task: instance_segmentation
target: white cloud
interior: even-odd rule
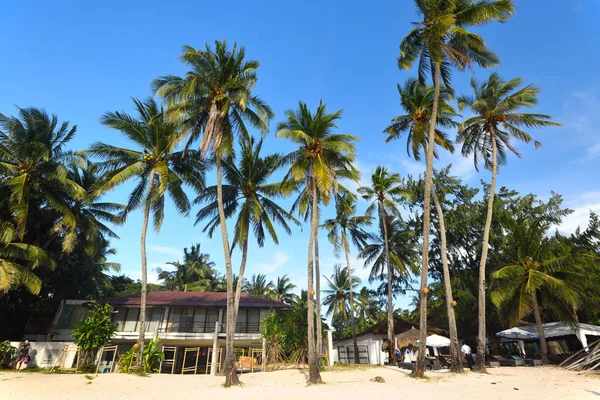
[[[148,245],[147,247],[150,251],[155,253],[166,254],[176,257],[180,257],[182,252],[178,249],[166,246],[156,245]]]
[[[565,204],[574,211],[573,213],[566,217],[558,227],[558,230],[563,233],[572,233],[579,227],[584,230],[587,226],[589,221],[589,215],[590,211],[600,213],[600,191],[595,191],[591,192],[586,192],[581,195],[578,200],[569,202],[571,204]]]
[[[586,161],[589,161],[600,157],[600,143],[596,143],[586,149],[586,158],[585,156]]]
[[[257,263],[257,268],[262,272],[260,273],[268,274],[272,273],[278,269],[286,265],[291,257],[287,252],[278,251],[273,254],[272,261],[268,263]]]

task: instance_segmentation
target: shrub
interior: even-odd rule
[[[119,372],[123,373],[142,372],[150,373],[157,372],[160,366],[160,362],[164,359],[164,355],[158,347],[159,338],[151,340],[144,345],[143,364],[142,363],[143,371],[137,371],[135,360],[139,351],[139,347],[133,347],[126,353],[120,356],[118,363],[119,368]]]
[[[80,360],[78,368],[85,366],[86,370],[90,370],[90,365],[94,365],[95,357],[100,348],[106,345],[116,332],[117,325],[112,319],[113,311],[110,305],[102,305],[92,302],[89,307],[91,312],[88,317],[74,327],[72,334],[75,339],[75,342],[79,347],[81,354]]]
[[[11,345],[10,341],[6,340],[7,341],[0,342],[0,367],[8,367],[10,362],[12,358],[16,353],[18,349],[12,346]]]

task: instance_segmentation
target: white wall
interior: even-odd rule
[[[65,345],[72,344],[72,342],[53,342],[41,341],[39,342],[30,342],[30,347],[29,354],[31,358],[31,362],[27,366],[27,368],[38,367],[43,368],[52,367],[56,359],[57,359]],[[22,342],[11,342],[11,345],[16,348],[20,349]]]
[[[360,346],[367,346],[369,359],[369,364],[376,365],[383,365],[387,358],[387,353],[381,351],[382,339],[381,335],[367,334],[357,337],[357,344]],[[338,346],[352,346],[353,342],[351,338],[346,340],[333,343],[333,348],[334,362],[339,362]]]

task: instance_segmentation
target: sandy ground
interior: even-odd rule
[[[335,400],[392,398],[415,399],[486,399],[529,399],[593,399],[600,400],[600,375],[582,374],[552,367],[506,367],[491,369],[488,375],[466,373],[462,376],[454,376],[446,372],[428,372],[429,379],[417,381],[408,377],[408,372],[389,367],[376,367],[362,370],[331,371],[322,373],[325,384],[316,386],[307,386],[305,382],[305,372],[300,370],[287,370],[263,373],[247,374],[242,375],[243,387],[226,389],[221,386],[224,378],[201,375],[155,375],[143,377],[122,374],[90,375],[26,373],[12,372],[0,372],[0,399],[88,400],[95,399],[150,399],[175,400],[195,398],[250,399],[331,399]],[[376,376],[384,377],[386,383],[378,383],[369,381]]]

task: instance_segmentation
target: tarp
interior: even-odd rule
[[[543,328],[545,337],[548,338],[571,335],[575,335],[579,340],[585,349],[588,345],[586,335],[593,336],[600,336],[600,326],[590,325],[591,324],[575,323],[574,325],[570,325],[564,322],[551,322],[543,324]],[[517,328],[535,335],[536,337],[538,335],[537,326],[535,325],[528,325]],[[500,331],[496,336],[499,336]]]
[[[449,347],[450,345],[450,339],[439,335],[434,334],[429,336],[426,339],[426,346],[437,348],[442,347]],[[416,343],[419,343],[418,339]]]

